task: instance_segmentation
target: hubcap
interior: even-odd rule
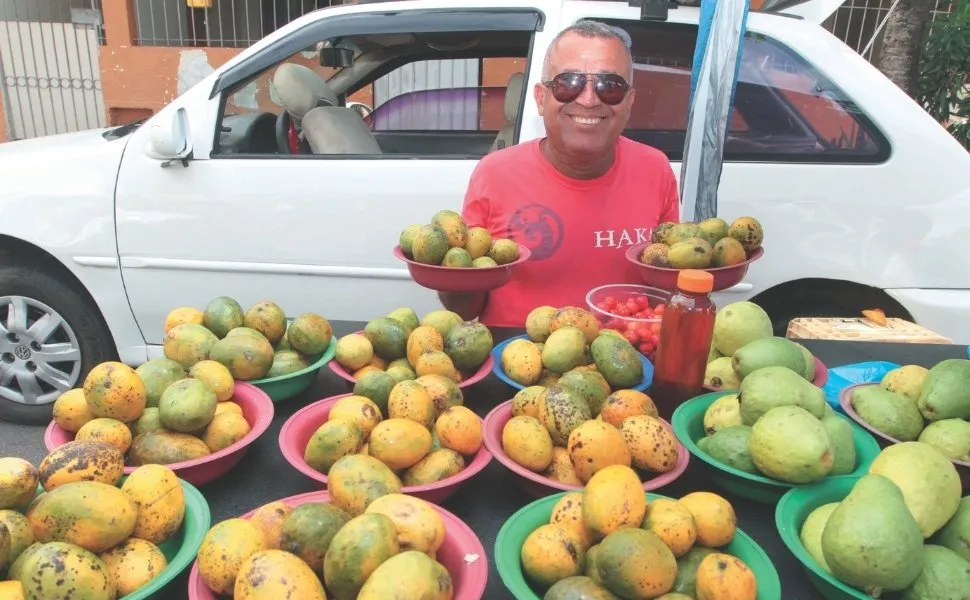
[[[0,398],[27,405],[41,405],[53,402],[59,395],[73,387],[77,383],[81,369],[81,356],[79,343],[73,330],[59,314],[44,303],[22,296],[2,296],[0,300]]]

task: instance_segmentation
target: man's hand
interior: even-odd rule
[[[455,312],[466,321],[470,321],[480,316],[484,311],[487,305],[489,296],[487,292],[458,293],[446,292],[439,292],[438,296],[444,307],[448,310]]]

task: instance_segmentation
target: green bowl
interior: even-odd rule
[[[146,600],[158,593],[194,561],[204,538],[210,527],[211,521],[210,509],[204,497],[196,487],[184,480],[180,479],[184,496],[185,512],[181,528],[158,547],[167,559],[167,566],[159,575],[134,592],[118,599],[120,600]],[[38,496],[46,492],[38,485]],[[128,476],[123,476],[119,482],[119,488]]]
[[[288,400],[300,394],[311,386],[319,370],[330,362],[334,358],[337,339],[334,335],[327,349],[321,354],[314,358],[309,366],[299,371],[285,375],[248,381],[268,395],[274,403]]]
[[[522,570],[520,556],[522,547],[529,534],[540,526],[548,523],[555,505],[562,497],[572,492],[562,492],[532,502],[513,514],[502,526],[495,542],[494,555],[497,570],[503,583],[512,596],[518,600],[541,600],[541,596],[529,585]],[[757,582],[757,600],[781,600],[781,586],[778,574],[767,554],[750,536],[738,529],[733,540],[720,550],[739,558],[754,572]],[[669,497],[650,493],[646,493],[648,501]]]
[[[810,513],[821,505],[843,500],[862,475],[832,476],[819,483],[797,487],[784,494],[776,506],[775,515],[776,526],[783,542],[803,566],[809,579],[818,591],[828,600],[840,600],[849,599],[870,600],[869,596],[863,592],[839,581],[834,576],[822,569],[805,548],[800,539],[801,528]]]
[[[703,421],[706,410],[717,398],[737,392],[733,391],[720,391],[706,394],[690,399],[679,406],[672,415],[672,424],[675,434],[690,453],[708,465],[712,484],[734,495],[757,502],[768,504],[776,503],[787,491],[798,486],[759,475],[747,473],[724,464],[718,461],[698,448],[696,442],[705,436]],[[874,437],[853,421],[836,413],[838,417],[844,420],[852,426],[857,457],[857,465],[855,470],[847,475],[860,476],[867,472],[871,463],[880,452],[880,448]]]

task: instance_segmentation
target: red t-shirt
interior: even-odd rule
[[[616,145],[615,162],[607,173],[593,180],[575,180],[562,175],[542,154],[537,139],[489,154],[481,160],[472,174],[464,202],[463,217],[469,227],[482,226],[495,238],[509,238],[531,249],[531,260],[517,268],[511,281],[502,287],[491,291],[488,305],[480,320],[491,327],[523,327],[528,313],[539,305],[586,307],[585,294],[594,287],[614,283],[643,283],[623,255],[628,247],[647,240],[651,229],[661,222],[679,221],[678,186],[667,156],[654,148],[620,136]]]

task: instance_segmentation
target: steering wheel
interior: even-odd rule
[[[277,151],[281,154],[293,154],[290,142],[290,131],[294,126],[290,115],[288,111],[284,109],[277,117],[275,129],[275,134],[277,146]]]

